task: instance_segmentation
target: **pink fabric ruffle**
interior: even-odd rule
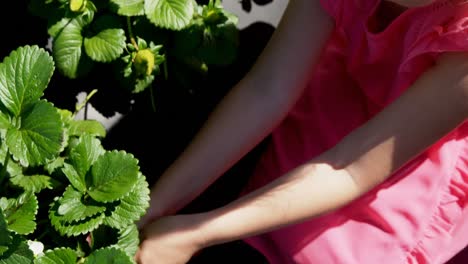
[[[468,233],[466,232],[459,232],[456,223],[463,221],[467,221],[468,209],[468,136],[468,124],[465,124],[453,134],[453,145],[457,148],[456,153],[448,153],[449,156],[453,158],[453,170],[447,186],[441,190],[440,201],[435,210],[428,225],[423,232],[423,236],[408,253],[408,263],[445,263],[460,251],[466,246]],[[448,158],[441,156],[444,159]],[[468,227],[463,228],[468,230]]]

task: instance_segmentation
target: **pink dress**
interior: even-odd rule
[[[245,192],[258,188],[333,146],[348,133],[365,122],[399,96],[423,73],[430,68],[440,53],[468,51],[468,2],[459,0],[438,1],[428,6],[408,9],[391,22],[383,31],[376,33],[371,29],[380,0],[321,0],[323,7],[336,20],[336,26],[317,66],[311,74],[311,80],[303,95],[290,114],[272,134],[271,141],[257,166]],[[412,263],[437,264],[446,262],[468,244],[468,121],[440,140],[372,191],[341,209],[315,219],[265,234],[249,238],[245,241],[263,253],[271,264],[309,263],[320,264],[394,264]]]

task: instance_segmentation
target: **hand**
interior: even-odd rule
[[[139,249],[135,255],[135,259],[138,264],[184,264],[188,262],[194,254],[204,247],[198,229],[194,227],[194,222],[190,215],[177,215],[175,216],[167,216],[159,219],[154,222],[147,225],[141,230],[142,238],[142,242]]]

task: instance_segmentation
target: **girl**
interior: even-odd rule
[[[461,0],[291,0],[270,41],[252,69],[225,97],[186,150],[168,169],[152,189],[151,209],[141,223],[143,239],[135,259],[140,263],[186,263],[194,253],[207,246],[242,239],[263,253],[271,264],[308,263],[342,264],[389,263],[444,263],[468,244],[468,123],[464,123],[468,115],[468,4]],[[241,198],[219,209],[197,214],[169,216],[191,201],[271,132],[271,140]]]

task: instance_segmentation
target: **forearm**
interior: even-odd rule
[[[282,117],[289,107],[288,105],[267,103],[258,96],[249,95],[255,88],[252,83],[244,81],[239,84],[240,89],[229,94],[213,113],[191,143],[178,158],[165,172],[152,188],[153,206],[158,207],[165,213],[172,213],[183,207],[194,198],[249,151],[265,137]],[[183,192],[175,191],[183,186]]]
[[[332,28],[332,21],[321,8],[318,1],[298,0],[289,4],[281,21],[268,44],[249,73],[224,98],[211,114],[204,125],[188,147],[182,154],[162,176],[152,189],[152,208],[160,214],[174,212],[186,205],[269,134],[272,130],[284,117],[297,100],[306,84],[310,73]],[[184,192],[174,191],[183,186]]]
[[[284,226],[300,222],[336,209],[362,194],[362,189],[357,186],[350,174],[345,170],[335,170],[330,166],[326,164],[309,163],[301,166],[275,181],[222,208],[202,214],[194,215],[191,221],[195,224],[200,225],[199,232],[205,246],[213,245],[243,238],[277,229]]]
[[[464,122],[468,116],[468,64],[465,56],[457,55],[443,58],[438,65],[426,73],[398,99],[365,124],[348,135],[330,150],[254,192],[222,208],[209,212],[193,216],[191,226],[196,225],[204,244],[210,245],[243,238],[313,218],[343,206],[367,192],[382,182],[413,158],[420,154],[438,140]],[[434,105],[438,105],[441,109],[435,110]]]

